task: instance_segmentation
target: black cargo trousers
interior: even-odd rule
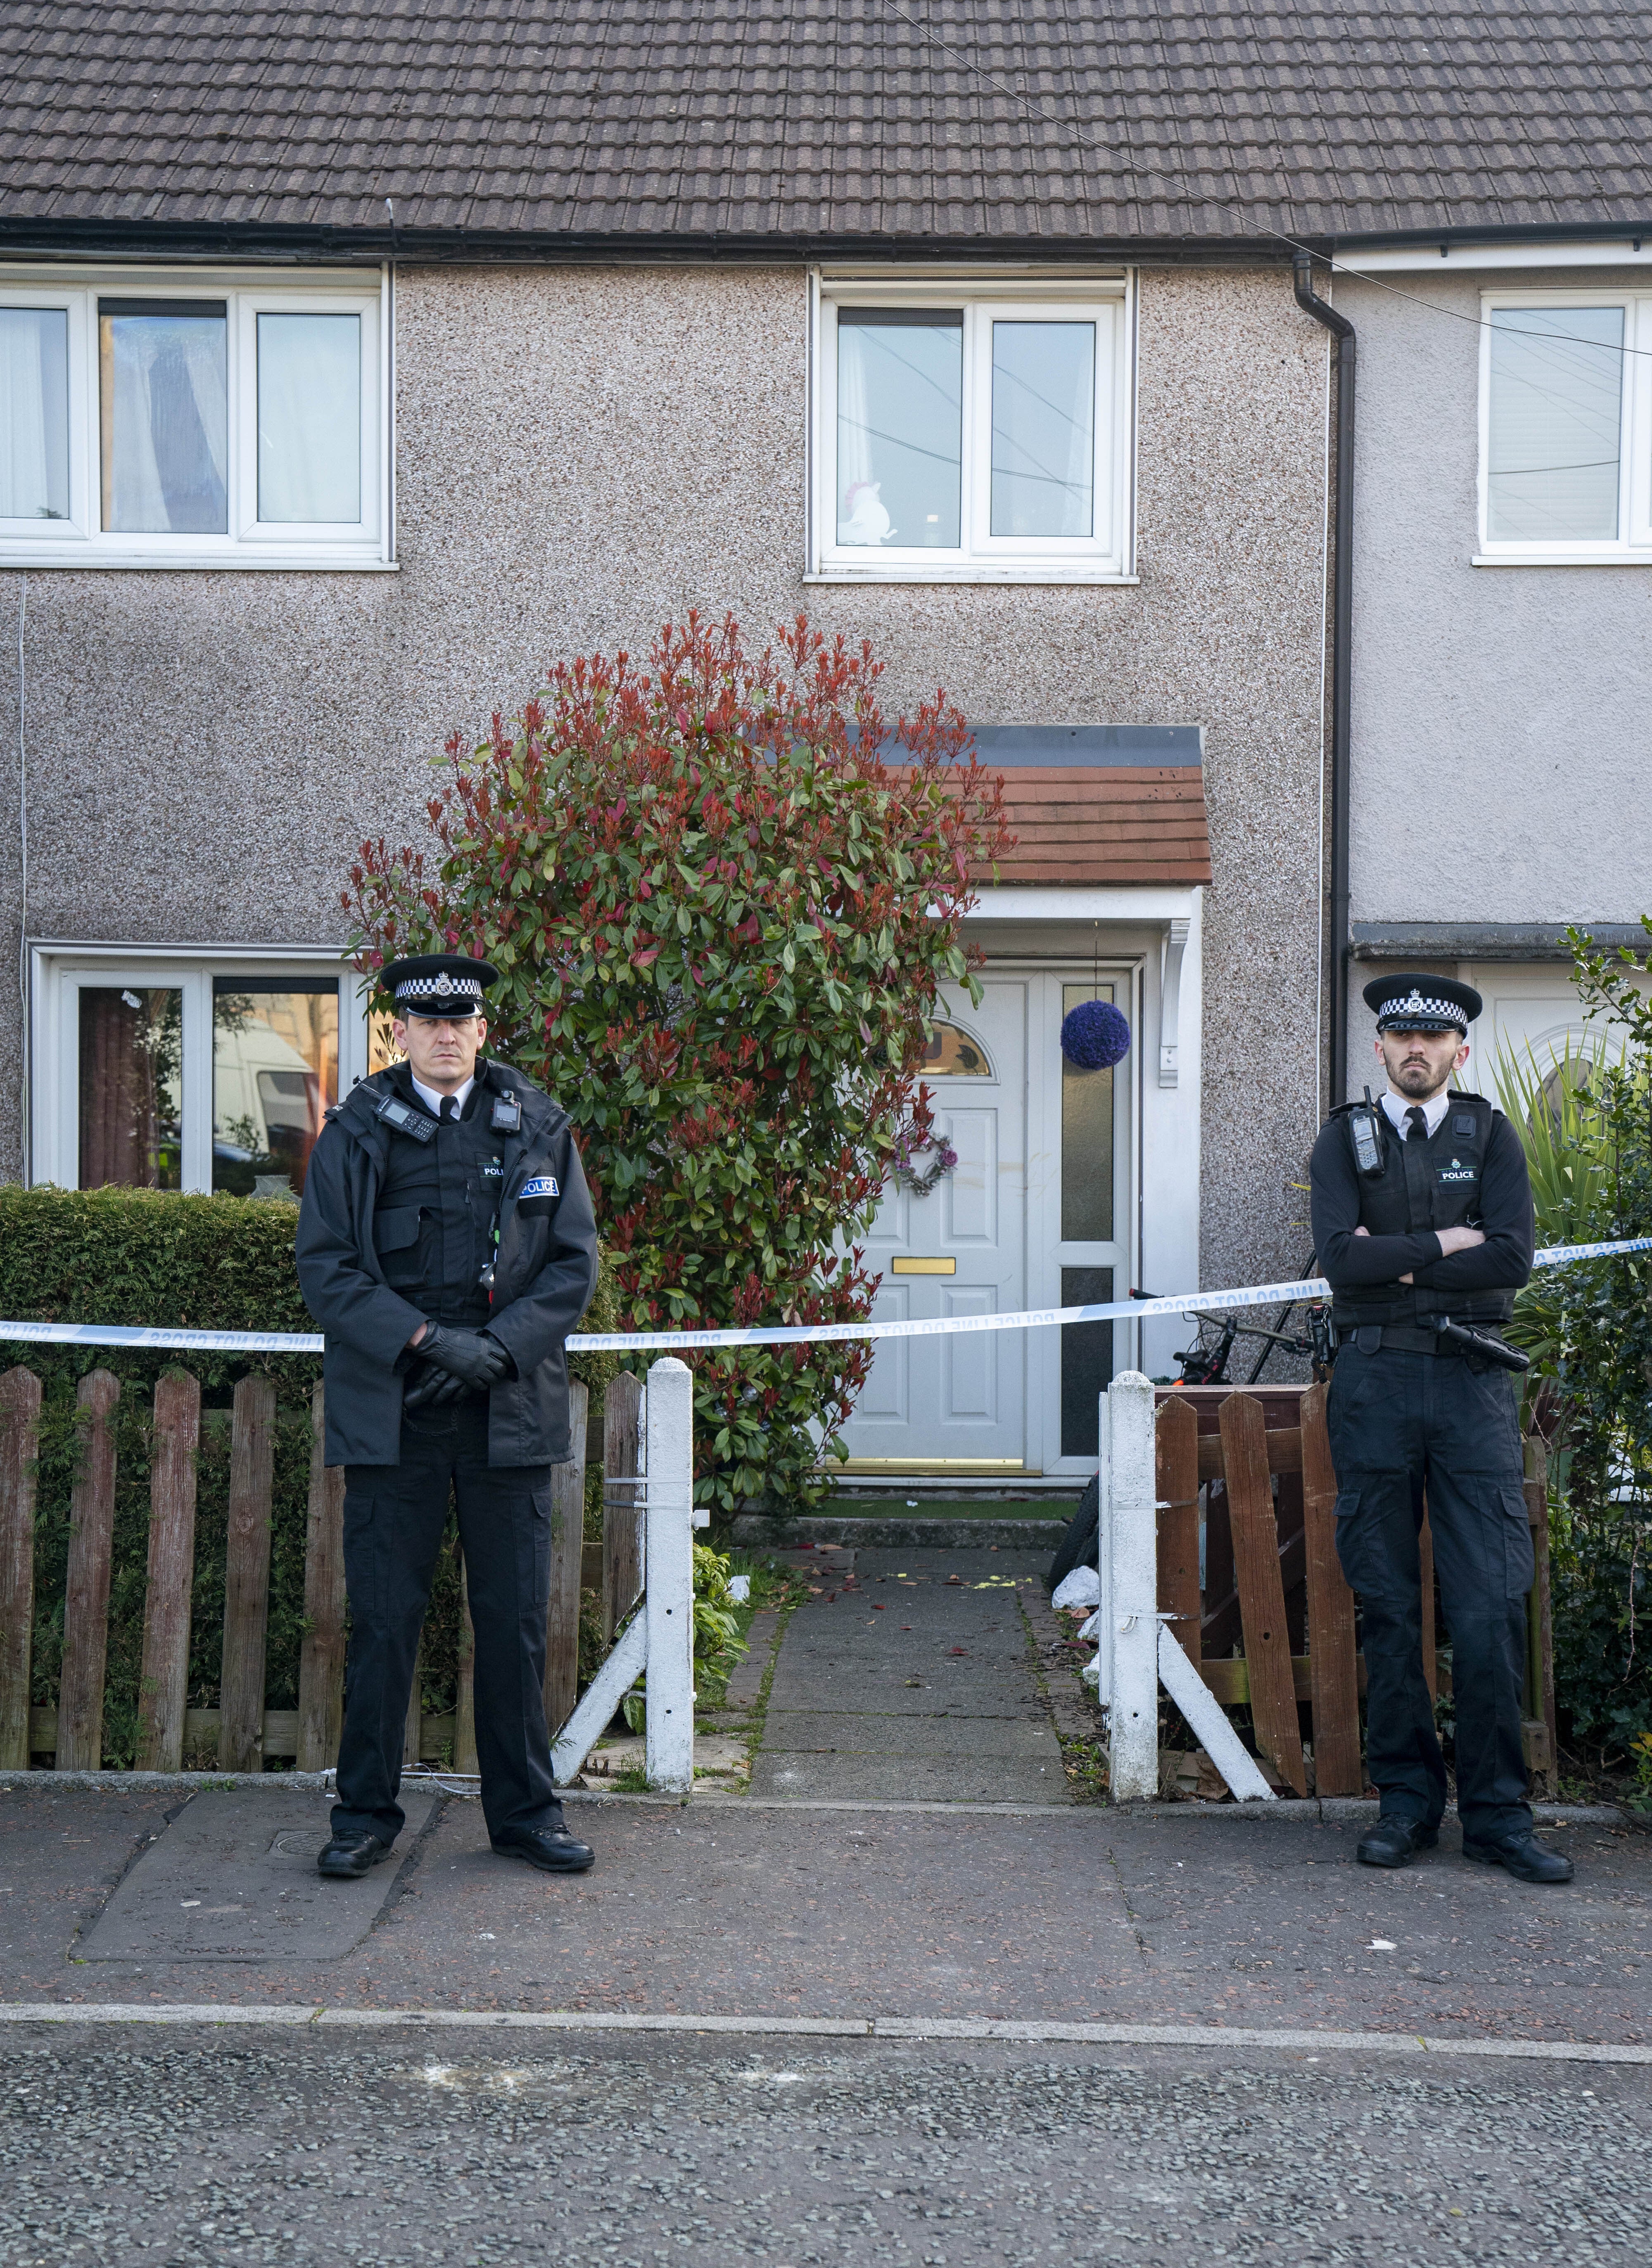
[[[1458,1811],[1467,1839],[1485,1842],[1530,1829],[1521,1728],[1526,1647],[1526,1596],[1534,1577],[1534,1557],[1524,1504],[1516,1381],[1504,1369],[1471,1367],[1464,1359],[1379,1346],[1364,1352],[1351,1333],[1339,1349],[1328,1398],[1328,1431],[1338,1479],[1337,1545],[1343,1572],[1361,1603],[1368,1683],[1368,1768],[1384,1815],[1438,1824],[1446,1801],[1445,1771],[1422,1666],[1420,1539],[1425,1490],[1442,1604],[1450,1635]]]
[[[404,1412],[397,1466],[347,1465],[343,1536],[350,1624],[333,1832],[368,1831],[393,1844],[405,1820],[398,1800],[404,1730],[422,1626],[450,1505],[456,1510],[475,1641],[476,1727],[483,1817],[491,1837],[509,1827],[543,1827],[561,1818],[561,1805],[553,1786],[543,1702],[551,1529],[551,1467],[490,1468],[488,1401],[479,1394],[443,1408]]]

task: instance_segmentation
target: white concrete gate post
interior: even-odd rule
[[[693,1373],[679,1358],[665,1355],[649,1369],[645,1408],[646,1475],[645,1576],[646,1655],[645,1766],[649,1786],[685,1794],[692,1790],[694,1744],[693,1639]]]
[[[650,1786],[681,1794],[692,1789],[694,1741],[693,1641],[693,1528],[707,1524],[709,1514],[696,1514],[693,1499],[693,1377],[688,1366],[674,1355],[655,1361],[648,1373],[644,1410],[645,1525],[643,1600],[564,1727],[553,1734],[550,1764],[558,1786],[570,1784],[640,1674],[646,1674],[645,1767]]]
[[[1162,1682],[1238,1800],[1273,1800],[1273,1792],[1171,1629],[1161,1623],[1157,1609],[1156,1413],[1154,1383],[1140,1373],[1126,1372],[1114,1379],[1100,1403],[1099,1661],[1098,1692],[1108,1712],[1110,1799],[1117,1802],[1152,1800],[1158,1793],[1158,1689]]]
[[[1131,1370],[1114,1378],[1103,1400],[1103,1455],[1110,1472],[1103,1541],[1102,1606],[1112,1668],[1109,1683],[1110,1789],[1114,1801],[1149,1800],[1158,1794],[1158,1623],[1156,1596],[1156,1475],[1154,1386],[1145,1375]]]

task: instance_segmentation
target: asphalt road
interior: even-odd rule
[[[1470,2064],[1447,2057],[1398,2069],[1336,2053],[774,2042],[629,2036],[549,2049],[542,2037],[501,2053],[471,2034],[230,2035],[132,2027],[8,2030],[0,2138],[0,2260],[6,2268],[63,2268],[66,2262],[204,2268],[212,2264],[589,2262],[634,2268],[666,2262],[892,2263],[936,2268],[1071,2261],[1491,2264],[1630,2262],[1652,2253],[1652,2075],[1641,2068]]]

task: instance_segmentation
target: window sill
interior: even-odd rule
[[[937,566],[896,565],[862,568],[837,564],[803,575],[805,585],[1138,585],[1139,575],[1060,563],[1019,565],[977,563],[952,563]]]
[[[1470,565],[1478,568],[1540,567],[1568,566],[1591,568],[1652,566],[1652,549],[1588,553],[1538,550],[1471,556]]]
[[[287,571],[350,573],[396,573],[400,565],[376,553],[308,551],[269,554],[249,549],[213,552],[114,552],[85,547],[7,544],[0,547],[0,570],[55,569],[85,572],[121,571]]]

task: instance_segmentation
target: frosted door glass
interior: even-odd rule
[[[838,316],[836,539],[840,546],[957,549],[961,543],[962,314],[844,310]]]
[[[1617,539],[1619,520],[1624,313],[1623,308],[1504,308],[1491,314],[1487,495],[1489,538],[1504,541],[1561,542]]]
[[[69,516],[67,313],[61,309],[0,308],[0,519],[58,520]]]
[[[169,306],[159,313],[100,302],[100,343],[103,526],[115,533],[225,533],[227,529],[227,322],[220,302],[198,309]]]
[[[361,317],[351,313],[261,313],[257,319],[258,393],[258,518],[262,523],[356,524],[361,519]]]
[[[1063,1242],[1110,1242],[1114,1228],[1114,1069],[1083,1070],[1062,1057],[1061,1233]],[[1080,983],[1063,985],[1063,1017],[1083,1001],[1114,998],[1114,986]]]
[[[996,321],[992,327],[992,437],[991,531],[994,537],[1089,538],[1093,534],[1095,379],[1095,324]]]

